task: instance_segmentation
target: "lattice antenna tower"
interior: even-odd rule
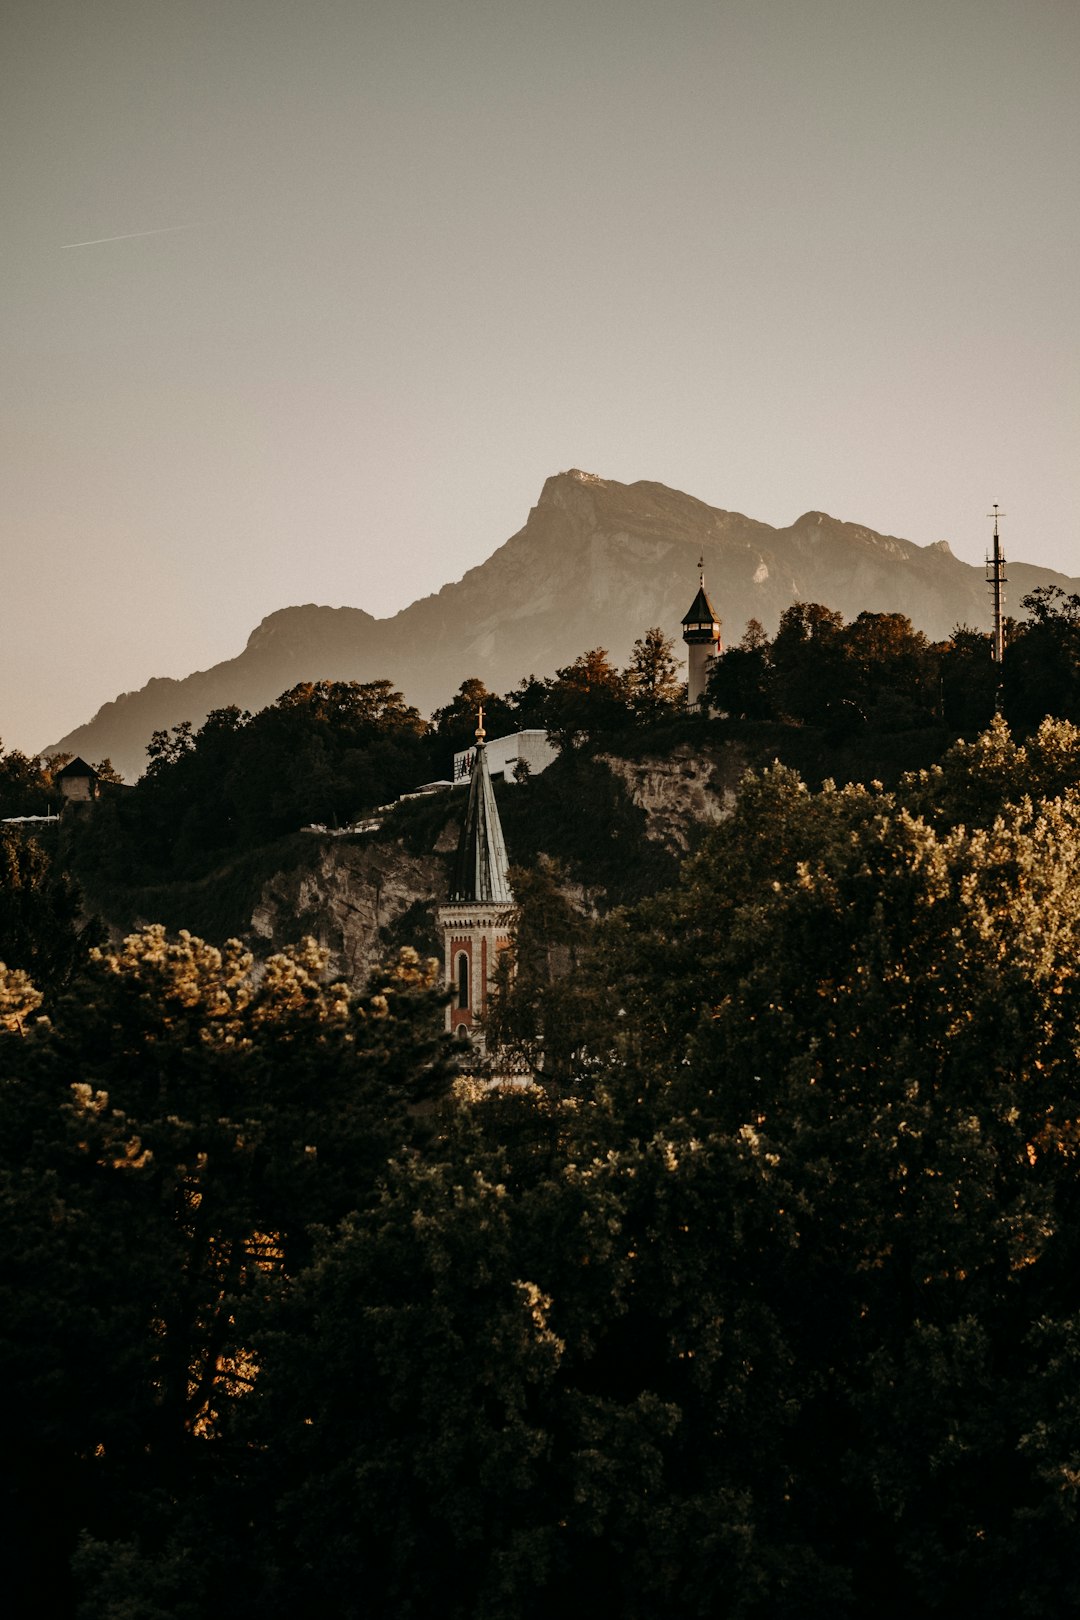
[[[992,656],[995,663],[1000,667],[1003,661],[1005,643],[1003,610],[1005,601],[1003,588],[1007,580],[1005,569],[1005,559],[1001,546],[999,532],[999,518],[1006,516],[994,502],[993,511],[986,516],[993,518],[994,524],[991,552],[986,557],[986,578],[990,587],[993,615]]]

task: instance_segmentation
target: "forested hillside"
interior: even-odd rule
[[[253,716],[232,707],[212,713],[197,730],[186,720],[147,739],[147,769],[134,788],[122,788],[104,761],[106,786],[91,815],[66,819],[56,844],[59,863],[82,883],[88,913],[100,917],[117,938],[141,921],[190,928],[217,944],[237,935],[259,953],[313,933],[331,950],[337,970],[362,977],[383,951],[407,943],[427,954],[434,948],[433,917],[461,809],[453,793],[384,809],[422,784],[448,777],[453,753],[471,744],[481,701],[489,737],[536,726],[549,732],[562,753],[548,773],[500,791],[511,858],[523,869],[554,861],[585,911],[602,912],[674,881],[678,862],[728,803],[742,771],[780,759],[809,781],[895,781],[902,770],[931,763],[957,735],[973,735],[990,721],[999,695],[1008,721],[1023,734],[1048,713],[1080,721],[1080,599],[1041,589],[1025,600],[1029,617],[1012,628],[1000,695],[988,637],[959,627],[945,642],[932,643],[900,615],[863,613],[849,623],[827,606],[801,602],[787,609],[773,638],[753,622],[717,663],[710,692],[714,718],[685,716],[670,643],[657,628],[642,634],[621,671],[600,648],[583,653],[546,680],[528,674],[501,696],[472,677],[427,721],[386,681],[302,683]],[[39,814],[57,803],[55,764],[0,752],[0,812]],[[368,830],[341,838],[329,836],[358,823]],[[327,834],[301,833],[314,823]]]
[[[535,713],[563,745],[556,765],[500,796],[519,903],[515,974],[503,974],[491,1034],[537,1068],[530,1089],[484,1091],[467,1050],[443,1039],[439,978],[406,941],[365,984],[345,982],[311,942],[255,960],[245,948],[148,925],[111,945],[79,904],[76,876],[112,903],[157,888],[178,902],[292,839],[309,780],[342,819],[371,809],[469,729],[474,688],[424,724],[389,688],[308,688],[263,711],[157,737],[147,778],[61,823],[51,850],[4,827],[0,1057],[1,1352],[14,1401],[5,1428],[5,1522],[15,1611],[108,1619],[312,1615],[527,1620],[559,1609],[624,1617],[1059,1616],[1079,1603],[1077,1149],[1080,1138],[1080,713],[1037,717],[1042,692],[1076,705],[1080,601],[1040,599],[1005,668],[1005,716],[993,718],[996,676],[977,637],[930,648],[907,625],[795,610],[771,640],[754,630],[715,672],[728,719],[681,714],[660,637],[620,673],[597,651],[505,700],[507,717]],[[452,794],[404,802],[356,846],[436,861],[453,840]],[[705,809],[692,827],[676,829],[669,803],[677,783]]]

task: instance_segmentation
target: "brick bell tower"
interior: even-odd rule
[[[695,710],[706,688],[712,662],[722,652],[721,623],[704,589],[703,556],[699,563],[699,591],[682,621],[684,641],[688,648],[688,706]]]
[[[454,993],[445,1013],[448,1033],[471,1036],[482,1053],[486,1049],[483,1028],[498,953],[510,945],[510,930],[515,908],[509,883],[506,848],[486,755],[482,707],[479,712],[474,762],[472,766],[466,811],[456,856],[452,886],[447,902],[438,909],[437,921],[443,940],[446,981]]]

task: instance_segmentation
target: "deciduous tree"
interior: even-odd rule
[[[642,722],[652,721],[681,709],[686,703],[686,685],[679,677],[673,639],[655,625],[635,641],[631,660],[624,674],[629,709]]]
[[[558,670],[550,686],[546,703],[546,722],[549,735],[560,748],[573,748],[604,733],[619,729],[628,719],[626,680],[611,664],[606,649],[596,648],[579,656],[573,663]]]
[[[451,1069],[441,1034],[436,970],[406,952],[361,995],[325,979],[325,956],[310,945],[270,960],[260,974],[236,941],[220,952],[193,938],[150,927],[115,951],[99,951],[51,1023],[27,1024],[31,1005],[22,982],[8,978],[3,1026],[23,1033],[0,1034],[0,1202],[5,1214],[5,1377],[34,1367],[18,1422],[8,1426],[11,1486],[32,1506],[23,1553],[28,1578],[49,1583],[34,1550],[51,1560],[80,1525],[124,1558],[134,1536],[152,1564],[178,1511],[198,1508],[226,1410],[249,1390],[259,1354],[246,1334],[247,1312],[310,1254],[311,1229],[370,1203],[391,1154],[406,1147],[415,1131],[412,1110],[444,1089]],[[53,1516],[35,1528],[34,1516],[51,1496]]]

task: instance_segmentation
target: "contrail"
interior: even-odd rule
[[[178,232],[196,228],[196,224],[189,224],[120,235],[60,245],[61,249],[77,248],[86,246],[107,244],[115,242]]]

